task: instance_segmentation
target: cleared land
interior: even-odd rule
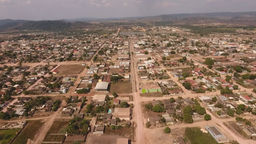
[[[62,129],[68,125],[69,121],[68,120],[64,120],[62,121],[54,121],[54,122],[49,131],[47,132],[50,133],[60,133]]]
[[[105,130],[105,134],[110,135],[116,135],[126,137],[133,141],[134,139],[134,127],[130,126],[132,127],[126,128],[128,127],[124,127],[118,130],[112,130],[110,127],[106,127]]]
[[[59,121],[54,121],[54,122],[50,129],[45,137],[43,141],[46,142],[62,142],[65,136],[64,137],[65,131],[65,127],[68,125],[69,121],[67,120],[57,120]]]
[[[186,128],[185,131],[185,136],[191,143],[192,144],[218,144],[216,140],[208,133],[203,133],[200,129],[200,128],[195,127],[193,128]]]
[[[237,122],[226,122],[228,123],[224,123],[228,128],[234,131],[240,135],[245,138],[249,138],[247,134],[243,131],[243,129],[239,127],[236,123]]]
[[[15,134],[21,130],[22,129],[9,129],[7,130],[0,130],[0,135],[4,136],[3,137],[0,141],[0,144],[7,144],[13,139],[15,139],[13,138],[17,135]]]
[[[59,71],[58,75],[73,75],[80,74],[85,67],[81,65],[62,65],[58,68],[57,69],[58,73]]]
[[[127,82],[128,83],[114,83],[110,85],[110,92],[113,93],[113,92],[120,93],[132,93],[132,84]]]
[[[13,144],[25,144],[27,143],[27,139],[33,139],[35,134],[36,134],[36,133],[41,127],[44,123],[40,121],[29,121],[25,128],[23,130],[18,137],[14,140]]]

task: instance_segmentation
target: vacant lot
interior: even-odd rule
[[[50,129],[45,137],[43,141],[46,142],[62,142],[65,136],[64,137],[65,132],[65,128],[66,128],[69,122],[68,120],[57,120],[59,121],[54,121],[54,122]]]
[[[71,75],[80,74],[85,67],[81,65],[61,65],[58,69],[57,67],[57,71],[59,71],[58,75]]]
[[[227,127],[233,131],[235,131],[235,133],[237,133],[243,137],[245,138],[249,138],[247,134],[243,131],[243,129],[239,127],[236,123],[237,122],[226,122],[228,123],[224,123]]]
[[[124,127],[118,130],[113,130],[109,127],[105,127],[105,134],[110,135],[116,135],[126,137],[130,139],[131,140],[135,139],[134,138],[134,127],[130,126],[132,127],[127,128],[129,127]]]
[[[120,93],[132,93],[132,84],[127,82],[125,83],[114,83],[110,85],[110,91],[111,93],[116,92],[117,94]]]
[[[46,136],[43,141],[46,142],[62,142],[65,137],[64,135],[46,135]]]
[[[162,93],[158,92],[154,92],[150,93],[140,93],[140,96],[145,97],[161,97],[164,95]]]
[[[20,131],[22,129],[10,129],[8,130],[0,130],[0,135],[3,135],[3,137],[0,141],[0,144],[6,144],[10,142],[16,135],[16,133]]]
[[[61,120],[63,121],[59,120],[58,121],[54,121],[54,122],[49,131],[47,132],[50,133],[60,133],[60,131],[66,127],[68,125],[69,121],[67,120]]]
[[[216,140],[208,133],[203,133],[200,129],[200,128],[195,127],[193,128],[186,128],[185,131],[185,136],[191,143],[192,144],[218,144]]]
[[[13,143],[14,144],[25,144],[27,143],[27,139],[33,139],[35,134],[36,134],[36,133],[41,127],[44,123],[43,123],[40,121],[29,121],[27,125],[26,126],[15,140]]]
[[[115,144],[117,140],[117,138],[123,138],[123,137],[115,135],[109,135],[103,134],[105,135],[88,135],[87,138],[86,143],[89,144]]]

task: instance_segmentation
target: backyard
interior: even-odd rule
[[[22,129],[9,129],[5,130],[0,130],[0,135],[4,136],[3,137],[0,141],[0,144],[7,144],[12,140],[13,140],[16,135],[16,133],[17,133]]]

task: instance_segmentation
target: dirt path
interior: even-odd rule
[[[131,62],[131,73],[132,89],[134,96],[134,107],[133,111],[134,111],[133,119],[136,123],[136,134],[135,138],[136,144],[146,144],[146,139],[144,131],[143,117],[141,107],[141,98],[139,92],[139,82],[137,74],[136,62],[137,62],[135,57],[136,56],[132,55]],[[133,53],[134,53],[134,50],[133,43],[134,42],[130,41],[130,52]]]
[[[64,106],[66,105],[66,102],[63,98],[62,102],[61,107],[52,115],[50,117],[44,124],[37,132],[37,133],[34,137],[33,143],[35,144],[39,144],[42,143],[43,140],[47,133],[51,127],[55,119],[61,111]]]

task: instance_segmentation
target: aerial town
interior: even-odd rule
[[[194,34],[191,29],[175,26],[135,26],[103,27],[104,26],[80,31],[40,32],[0,33],[0,119],[0,144],[126,144],[256,144],[256,31],[237,28],[234,33],[215,33],[206,35]],[[104,32],[99,31],[104,28]]]

